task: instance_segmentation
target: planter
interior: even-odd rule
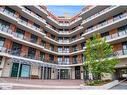
[[[80,85],[81,89],[84,89],[89,90],[87,89],[91,90],[96,89],[94,90],[101,89],[109,89],[119,84],[119,81],[118,80],[114,80],[114,81],[108,83],[101,86],[88,86]]]

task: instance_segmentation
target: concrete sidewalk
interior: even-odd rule
[[[31,79],[19,79],[18,81],[14,78],[0,78],[0,86],[4,88],[2,89],[80,89],[80,84],[83,83],[83,80],[47,80]]]

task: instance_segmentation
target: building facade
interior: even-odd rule
[[[121,62],[115,66],[116,72],[116,78],[124,78],[125,74],[127,74],[127,6],[87,6],[82,9],[78,14],[72,17],[67,16],[59,17],[54,15],[44,6],[0,6],[0,77],[17,77],[26,78],[49,79],[82,79],[86,77],[84,77],[83,62],[85,61],[85,57],[82,55],[85,50],[85,44],[87,39],[92,37],[92,34],[99,32],[102,37],[106,38],[106,41],[110,43],[113,47],[114,53],[116,53]]]

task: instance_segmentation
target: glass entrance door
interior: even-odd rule
[[[80,70],[80,66],[76,66],[78,67],[75,67],[75,79],[81,79]]]
[[[30,75],[30,66],[25,64],[22,64],[21,67],[20,73],[20,77],[24,77],[28,78]]]
[[[44,76],[44,79],[51,79],[51,68],[49,67],[45,67],[43,68],[42,66],[41,71],[41,78],[43,79]],[[43,69],[44,69],[44,70],[43,71]]]
[[[13,63],[11,74],[11,77],[17,77],[19,65],[19,63]]]
[[[60,72],[60,78],[63,79],[69,79],[69,74],[68,69],[61,69]]]

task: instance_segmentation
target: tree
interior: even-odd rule
[[[94,34],[91,41],[91,39],[88,39],[86,42],[86,49],[84,53],[84,55],[86,59],[83,65],[86,67],[87,67],[87,69],[92,75],[91,79],[101,79],[101,75],[102,77],[104,73],[108,73],[112,74],[114,72],[114,68],[117,63],[118,63],[118,59],[114,56],[113,52],[113,48],[110,44],[106,42],[106,39],[103,39],[100,34]]]

